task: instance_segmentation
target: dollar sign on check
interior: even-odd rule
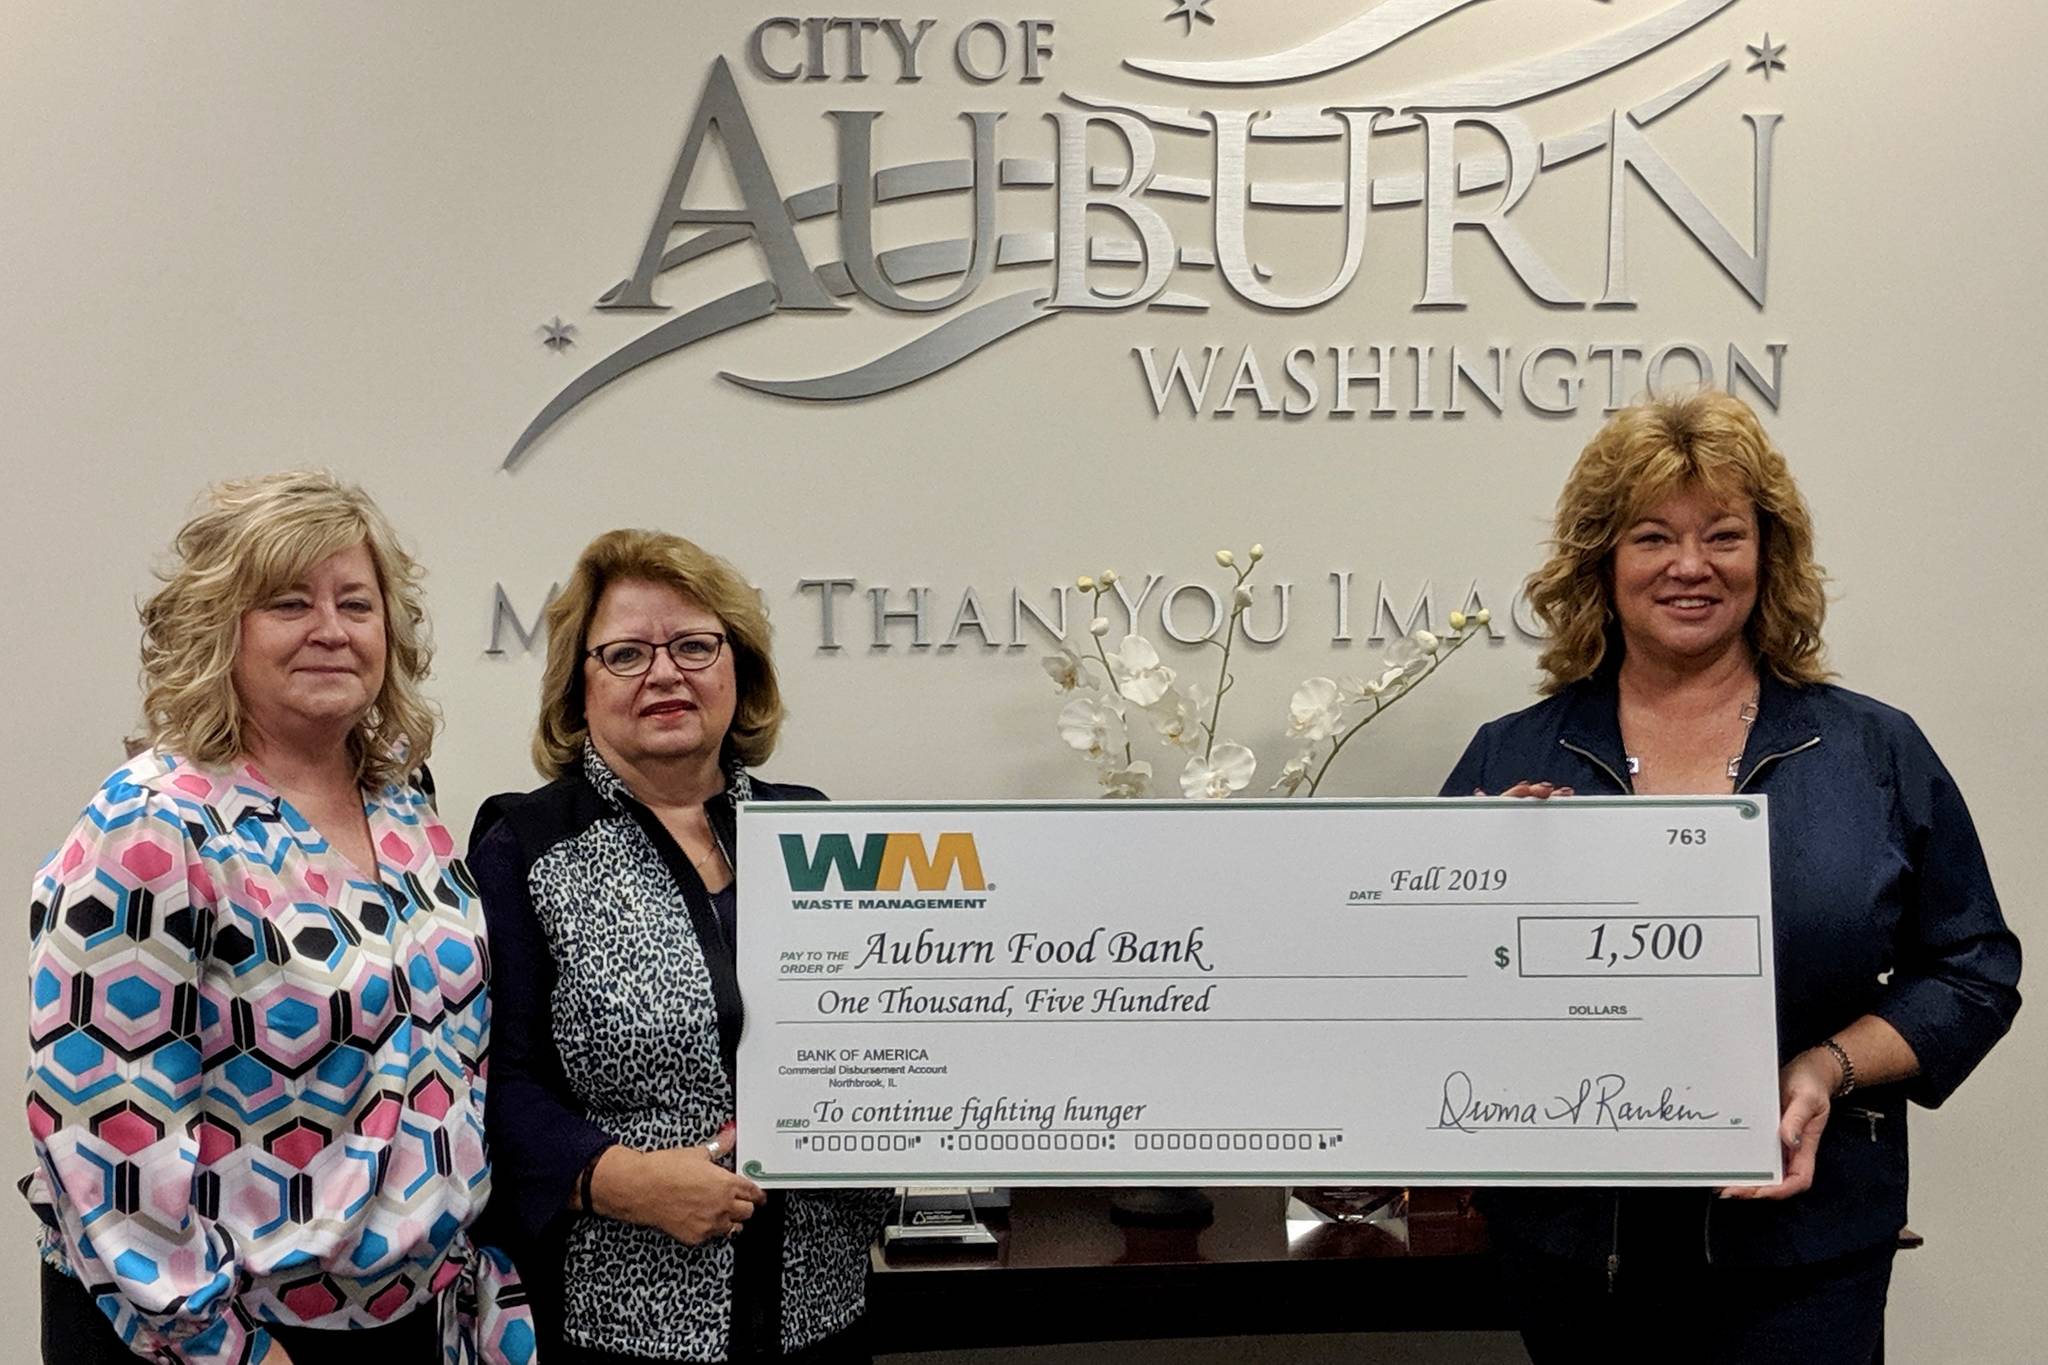
[[[1504,969],[1508,967],[1511,961],[1509,950],[1504,946],[1498,946],[1494,953],[1494,960],[1498,968]]]

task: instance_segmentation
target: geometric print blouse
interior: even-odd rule
[[[427,796],[408,784],[365,795],[377,880],[361,876],[248,764],[212,770],[149,750],[111,774],[34,883],[31,906],[29,1124],[39,1163],[23,1189],[43,1220],[45,1261],[86,1284],[133,1351],[203,1365],[261,1358],[268,1321],[340,1330],[381,1325],[413,1310],[438,1313],[446,1362],[525,1365],[534,1352],[531,1320],[508,1262],[471,1246],[466,1231],[491,1192],[483,1132],[489,965],[479,898]]]

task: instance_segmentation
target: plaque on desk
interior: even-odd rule
[[[995,1191],[968,1187],[917,1187],[899,1189],[896,1210],[882,1232],[884,1246],[950,1247],[974,1249],[994,1249],[998,1240],[981,1219],[985,1205],[977,1203],[978,1198],[985,1201]]]

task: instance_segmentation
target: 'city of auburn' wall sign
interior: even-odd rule
[[[1600,310],[1605,336],[1621,334],[1645,284],[1630,273],[1630,234],[1651,214],[1688,234],[1758,317],[1766,300],[1774,136],[1783,115],[1734,107],[1768,93],[1785,45],[1736,41],[1711,21],[1740,0],[1685,0],[1611,17],[1604,31],[1546,52],[1519,52],[1396,90],[1375,91],[1370,59],[1431,25],[1488,25],[1482,0],[1360,0],[1362,13],[1286,50],[1198,60],[1129,57],[1127,92],[1057,88],[1059,43],[1086,42],[1085,19],[860,17],[768,16],[709,66],[637,261],[612,263],[595,308],[670,314],[587,368],[540,409],[502,458],[508,470],[536,457],[555,423],[630,374],[650,383],[665,359],[782,312],[852,312],[852,299],[929,326],[854,367],[778,376],[719,371],[715,382],[773,399],[836,403],[900,391],[1069,313],[1124,314],[1132,329],[1107,343],[1131,368],[1133,401],[1157,414],[1560,414],[1677,384],[1726,383],[1775,410],[1782,400],[1786,342],[1770,339],[1571,340],[1549,335],[1475,348],[1403,339],[1261,351],[1250,344],[1172,346],[1139,333],[1170,315],[1247,308],[1286,314],[1331,303],[1357,281],[1379,212],[1419,212],[1424,262],[1414,312],[1468,309],[1453,262],[1455,239],[1483,239],[1521,287],[1549,310]],[[836,151],[836,180],[793,189],[756,127],[763,103],[811,82],[848,82],[866,106],[886,106],[893,88],[934,79],[961,83],[963,157],[876,166],[877,126],[911,115],[838,108],[818,128]],[[1572,220],[1581,239],[1605,240],[1599,278],[1571,278],[1512,217],[1541,175],[1596,156],[1606,163],[1605,185]],[[1727,125],[1728,156],[1751,169],[1750,201],[1733,212],[1712,208],[1658,141],[1658,123],[1682,108]],[[1254,250],[1253,209],[1328,214],[1332,275],[1284,293]],[[968,196],[973,235],[876,249],[879,206],[948,193]],[[698,262],[732,251],[752,252],[765,278],[679,312],[665,298]],[[1538,134],[1531,106],[1561,92],[1597,90],[1601,115],[1583,125]],[[739,199],[736,207],[685,206],[720,157]],[[1263,157],[1328,157],[1325,179],[1282,179],[1260,172]],[[838,259],[815,260],[798,239],[798,223],[835,218]],[[1638,60],[1654,52],[1698,54],[1684,79],[1644,78]],[[1043,191],[1033,222],[1052,231],[1006,230],[998,218],[1020,192]],[[1215,0],[1162,0],[1170,20],[1216,25]],[[1355,103],[1298,88],[1340,70]],[[1498,52],[1483,27],[1458,52]]]

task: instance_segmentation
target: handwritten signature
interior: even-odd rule
[[[1674,1086],[1666,1085],[1654,1099],[1646,1102],[1624,1097],[1630,1083],[1625,1076],[1611,1072],[1578,1080],[1575,1092],[1531,1099],[1522,1097],[1482,1098],[1477,1093],[1471,1076],[1463,1070],[1454,1070],[1444,1078],[1438,1127],[1470,1132],[1504,1128],[1601,1127],[1612,1129],[1701,1124],[1720,1117],[1720,1111],[1695,1107],[1677,1099]]]

